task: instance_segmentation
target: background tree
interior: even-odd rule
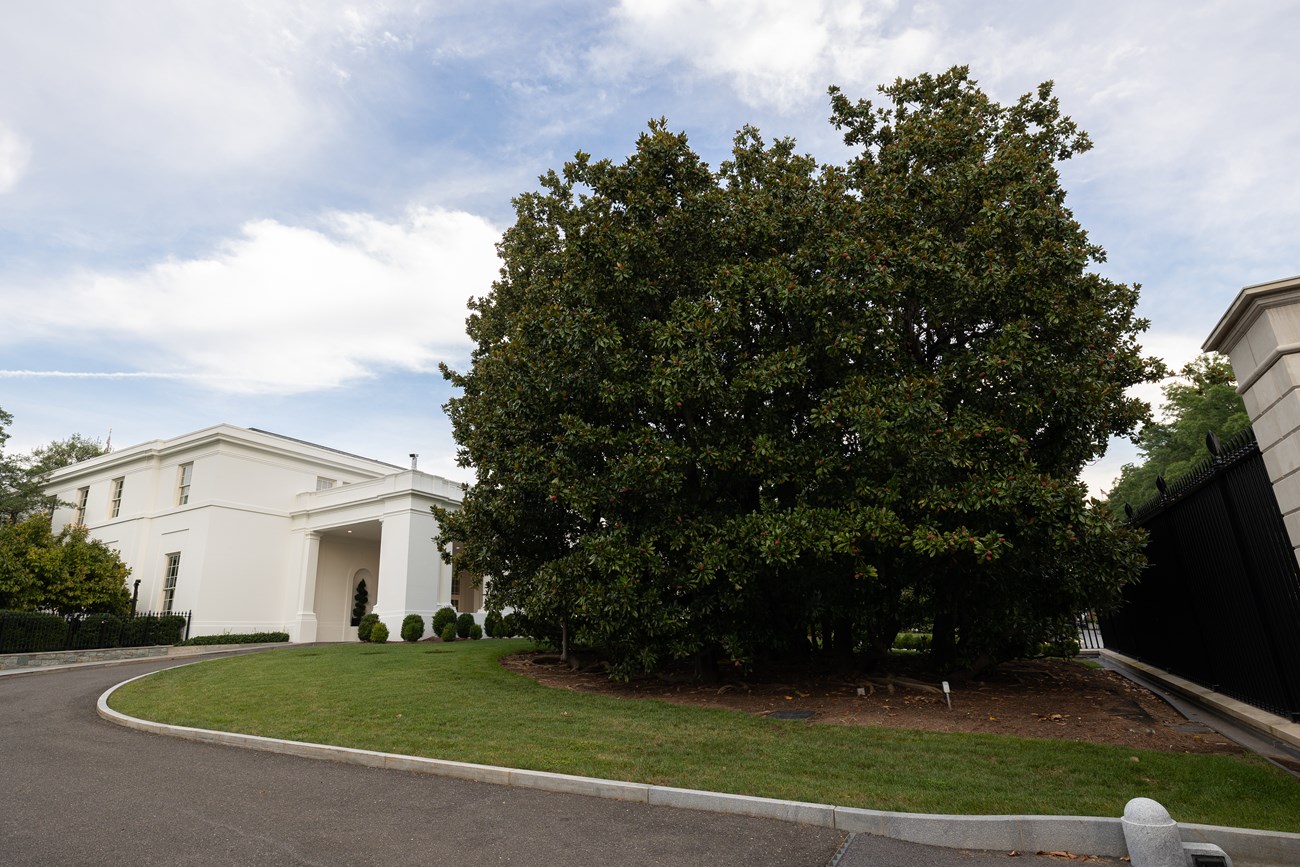
[[[1171,482],[1210,457],[1205,444],[1206,433],[1212,431],[1224,440],[1250,426],[1250,422],[1242,398],[1237,392],[1235,375],[1227,358],[1216,354],[1202,354],[1182,368],[1177,379],[1163,386],[1164,403],[1161,421],[1153,421],[1144,426],[1136,441],[1142,459],[1141,463],[1124,465],[1107,498],[1107,503],[1119,513],[1127,502],[1135,507],[1157,496],[1156,477],[1162,475]]]
[[[39,474],[46,475],[58,469],[109,453],[102,440],[84,437],[77,432],[70,437],[62,440],[55,440],[45,446],[35,448],[29,457],[29,463],[32,471]]]
[[[515,202],[517,220],[501,240],[502,274],[487,297],[475,302],[467,329],[477,345],[468,373],[443,372],[463,393],[448,404],[463,464],[477,470],[460,512],[439,514],[443,552],[462,541],[461,566],[492,577],[488,605],[520,608],[529,633],[603,649],[619,674],[693,657],[705,672],[719,656],[747,663],[815,654],[868,661],[888,647],[901,625],[931,621],[939,665],[985,665],[1056,634],[1086,604],[1104,605],[1139,568],[1138,537],[1088,503],[1077,473],[1115,435],[1130,435],[1148,409],[1124,390],[1161,372],[1137,347],[1136,289],[1087,272],[1103,255],[1067,210],[1054,163],[1087,149],[1088,141],[1058,109],[1049,84],[1011,106],[998,106],[959,68],[884,88],[887,107],[850,102],[833,89],[834,122],[859,153],[845,166],[818,167],[785,139],[768,146],[752,128],[737,135],[731,159],[712,172],[662,120],[652,124],[623,165],[579,156]]]
[[[46,494],[45,489],[50,474],[55,470],[89,458],[105,454],[107,450],[99,440],[91,440],[75,433],[68,439],[56,440],[45,446],[37,448],[29,455],[3,453],[3,444],[9,438],[4,428],[14,420],[11,415],[0,409],[0,522],[15,523],[37,512],[47,512],[61,504],[56,497]]]
[[[125,583],[131,571],[121,561],[117,553],[100,541],[90,538],[86,527],[69,525],[57,534],[52,533],[49,515],[38,514],[16,523],[0,524],[0,609],[19,610],[52,610],[62,614],[94,612],[126,613],[130,605],[130,593]]]

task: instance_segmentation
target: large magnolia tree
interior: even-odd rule
[[[518,219],[501,241],[502,276],[473,308],[468,327],[476,346],[468,372],[443,371],[463,393],[448,404],[463,463],[478,473],[459,513],[440,513],[443,551],[462,542],[458,566],[492,576],[488,604],[519,607],[535,636],[600,649],[622,674],[691,658],[708,671],[722,658],[745,664],[817,654],[874,661],[902,627],[925,623],[935,630],[935,660],[942,668],[988,665],[1060,634],[1076,609],[1107,604],[1140,567],[1139,538],[1088,502],[1077,473],[1115,435],[1131,435],[1148,410],[1124,391],[1161,373],[1138,347],[1137,290],[1088,271],[1103,256],[1065,206],[1056,165],[1090,146],[1044,86],[1011,106],[997,105],[960,68],[884,87],[885,106],[850,101],[832,89],[833,119],[857,154],[844,166],[818,166],[785,139],[768,145],[752,128],[738,134],[731,159],[712,171],[664,121],[653,123],[623,164],[579,156],[514,202]]]

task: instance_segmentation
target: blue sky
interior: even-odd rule
[[[1052,78],[1065,111],[1088,130],[1097,146],[1063,171],[1071,207],[1110,258],[1101,268],[1112,279],[1142,283],[1147,349],[1178,367],[1192,356],[1241,286],[1300,273],[1297,220],[1300,215],[1300,108],[1297,4],[1277,2],[768,2],[657,0],[564,3],[426,2],[47,0],[8,7],[0,37],[0,269],[0,406],[15,416],[7,449],[21,452],[76,432],[126,445],[224,422],[264,428],[397,463],[418,451],[423,469],[468,482],[472,472],[457,467],[437,362],[466,365],[465,300],[486,293],[496,272],[494,242],[513,217],[509,200],[578,151],[621,159],[650,118],[665,116],[712,165],[724,158],[735,130],[750,122],[770,137],[791,136],[822,161],[843,161],[846,152],[828,121],[827,85],[870,99],[881,82],[964,63],[995,98],[1006,102]],[[1134,450],[1121,442],[1084,474],[1095,491],[1105,488]]]

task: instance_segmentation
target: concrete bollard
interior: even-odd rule
[[[1184,851],[1177,825],[1168,812],[1161,804],[1149,798],[1139,797],[1128,801],[1122,819],[1122,827],[1132,867],[1187,867],[1187,856]]]

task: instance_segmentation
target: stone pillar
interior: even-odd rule
[[[439,560],[434,538],[437,532],[436,522],[430,510],[412,507],[385,513],[382,523],[377,597],[374,612],[389,628],[390,640],[400,640],[401,622],[406,615],[416,613],[426,618],[426,631],[432,615],[438,606],[439,590]]]
[[[1243,397],[1292,545],[1300,558],[1300,276],[1247,287],[1239,294],[1201,348],[1229,356]]]
[[[319,534],[308,530],[304,536],[299,579],[298,602],[295,633],[291,637],[292,642],[307,643],[317,641],[317,618],[314,609],[314,602],[318,573],[320,542]]]

